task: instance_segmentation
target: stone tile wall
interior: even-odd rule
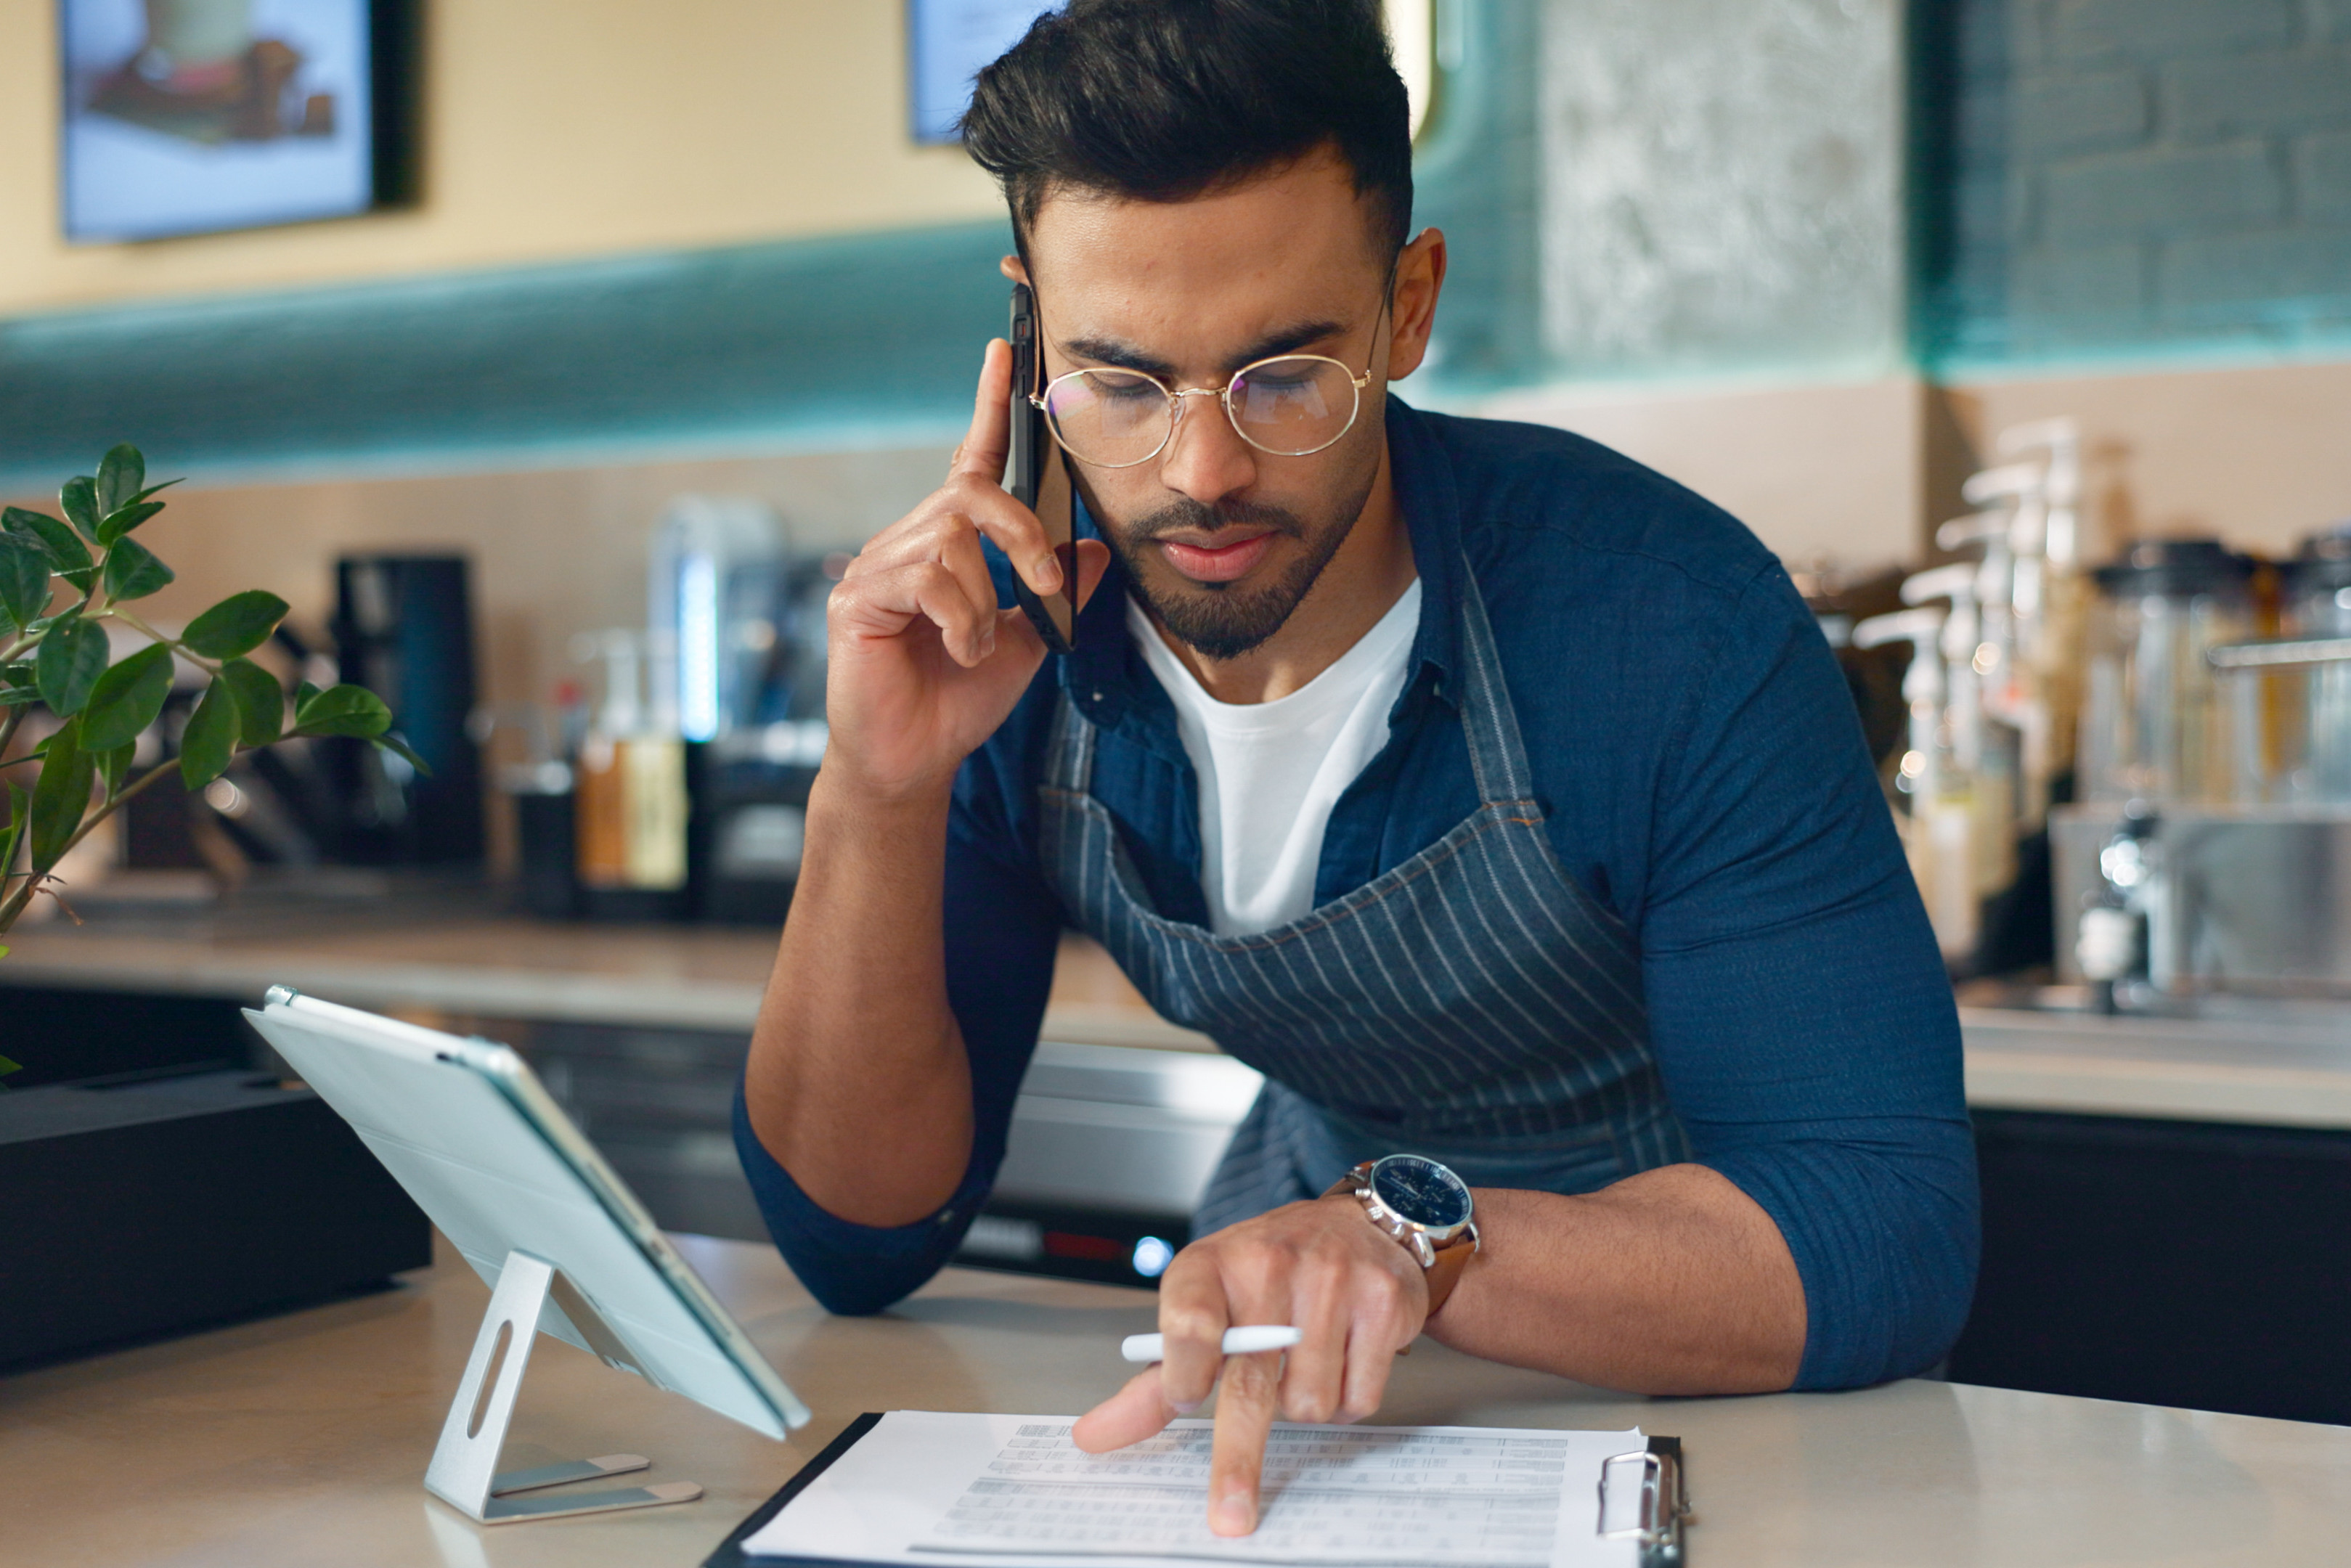
[[[1900,357],[1904,308],[1902,0],[1542,0],[1542,74],[1537,107],[1541,150],[1541,279],[1544,346],[1556,374],[1609,379],[1804,369],[1805,373],[1884,374]]]

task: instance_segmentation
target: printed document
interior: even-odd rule
[[[1268,1443],[1259,1530],[1245,1539],[1217,1538],[1205,1524],[1212,1422],[1179,1419],[1156,1437],[1109,1455],[1086,1455],[1071,1443],[1071,1418],[893,1411],[743,1545],[748,1554],[955,1568],[1008,1568],[1030,1563],[1059,1568],[1163,1568],[1183,1560],[1347,1568],[1631,1568],[1635,1546],[1596,1534],[1602,1461],[1644,1447],[1643,1433],[1434,1427],[1394,1427],[1276,1424]]]

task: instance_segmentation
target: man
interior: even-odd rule
[[[1160,1292],[1167,1355],[1084,1418],[1076,1440],[1098,1451],[1144,1437],[1218,1385],[1210,1527],[1249,1532],[1270,1421],[1358,1419],[1377,1409],[1393,1356],[1422,1332],[1465,1352],[1630,1390],[1687,1394],[1849,1386],[1928,1367],[1955,1337],[1972,1290],[1978,1214],[1952,1001],[1834,663],[1779,565],[1739,524],[1665,479],[1564,432],[1418,414],[1386,392],[1424,361],[1447,266],[1442,235],[1411,232],[1405,101],[1370,6],[1352,0],[1074,0],[979,77],[965,140],[1006,187],[1020,252],[1004,268],[1034,286],[1056,433],[1094,529],[1075,556],[1085,600],[1074,653],[1052,660],[991,577],[984,538],[1040,593],[1061,583],[1038,520],[1004,493],[1008,351],[989,346],[971,428],[943,487],[867,547],[831,601],[830,750],[810,801],[805,865],[747,1066],[737,1142],[777,1239],[803,1281],[834,1311],[879,1311],[945,1261],[989,1190],[1065,924],[1100,938],[1157,1009],[1269,1074]],[[1234,1323],[1296,1324],[1296,1350],[1221,1358],[1219,1333]]]

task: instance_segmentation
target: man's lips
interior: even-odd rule
[[[1278,535],[1267,530],[1220,546],[1207,547],[1165,538],[1156,541],[1171,565],[1180,573],[1197,581],[1220,582],[1237,580],[1253,570]]]

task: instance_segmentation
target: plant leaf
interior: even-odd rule
[[[104,784],[104,796],[110,800],[118,792],[134,758],[136,741],[124,743],[97,755],[95,759],[98,775]]]
[[[142,488],[132,499],[136,501],[143,501],[165,489],[183,482],[183,478],[176,478]]]
[[[434,772],[428,764],[395,733],[389,733],[372,738],[372,743],[381,748],[391,751],[403,758],[421,777],[431,778]]]
[[[46,610],[51,592],[49,559],[37,541],[0,535],[0,622],[26,628]]]
[[[37,683],[43,702],[57,716],[69,716],[80,711],[99,676],[106,670],[110,650],[104,629],[74,616],[50,627],[36,656]]]
[[[68,720],[49,740],[31,798],[30,831],[33,870],[47,872],[63,853],[88,807],[94,768],[90,756],[79,748],[78,735],[78,720]]]
[[[186,648],[204,657],[225,660],[246,654],[265,642],[288,612],[288,604],[274,594],[256,590],[237,593],[203,612],[189,623],[180,641]]]
[[[14,869],[26,823],[29,801],[26,792],[12,780],[5,783],[9,810],[5,832],[0,832],[0,876]],[[5,880],[0,880],[0,888],[5,888]]]
[[[78,744],[89,753],[104,751],[134,740],[158,716],[171,689],[172,671],[171,648],[156,643],[121,660],[101,674],[94,685],[79,718],[81,729]]]
[[[319,694],[319,688],[306,679],[298,683],[294,700],[295,708],[298,712]]]
[[[0,514],[0,525],[12,534],[38,542],[47,552],[53,569],[62,574],[90,571],[94,562],[86,546],[65,523],[47,515],[12,506]],[[86,590],[89,582],[85,580],[77,585]]]
[[[286,695],[276,676],[250,660],[237,657],[225,663],[219,674],[235,697],[240,717],[240,738],[246,747],[266,747],[277,741],[283,736],[286,713]]]
[[[192,791],[214,781],[225,768],[234,756],[240,725],[238,698],[227,682],[216,677],[208,686],[191,716],[181,738],[180,770],[184,786]]]
[[[392,717],[387,706],[372,693],[354,685],[340,684],[298,703],[296,712],[296,734],[309,736],[340,736],[371,739],[383,734],[390,727]]]
[[[136,498],[144,482],[144,460],[139,449],[128,443],[121,443],[110,449],[101,460],[96,479],[96,494],[99,511],[107,514],[115,513]]]
[[[104,567],[104,579],[109,594],[116,601],[129,601],[147,596],[172,581],[175,574],[155,555],[135,540],[125,538],[116,541],[107,555]]]
[[[30,661],[21,661],[0,666],[0,706],[26,706],[38,699],[38,690],[35,675],[35,664]]]
[[[138,502],[134,501],[110,514],[101,519],[99,527],[99,543],[110,545],[163,509],[165,504],[159,502]]]
[[[67,517],[85,538],[95,540],[102,513],[97,503],[96,480],[90,476],[78,476],[65,482],[59,492],[60,506]]]

